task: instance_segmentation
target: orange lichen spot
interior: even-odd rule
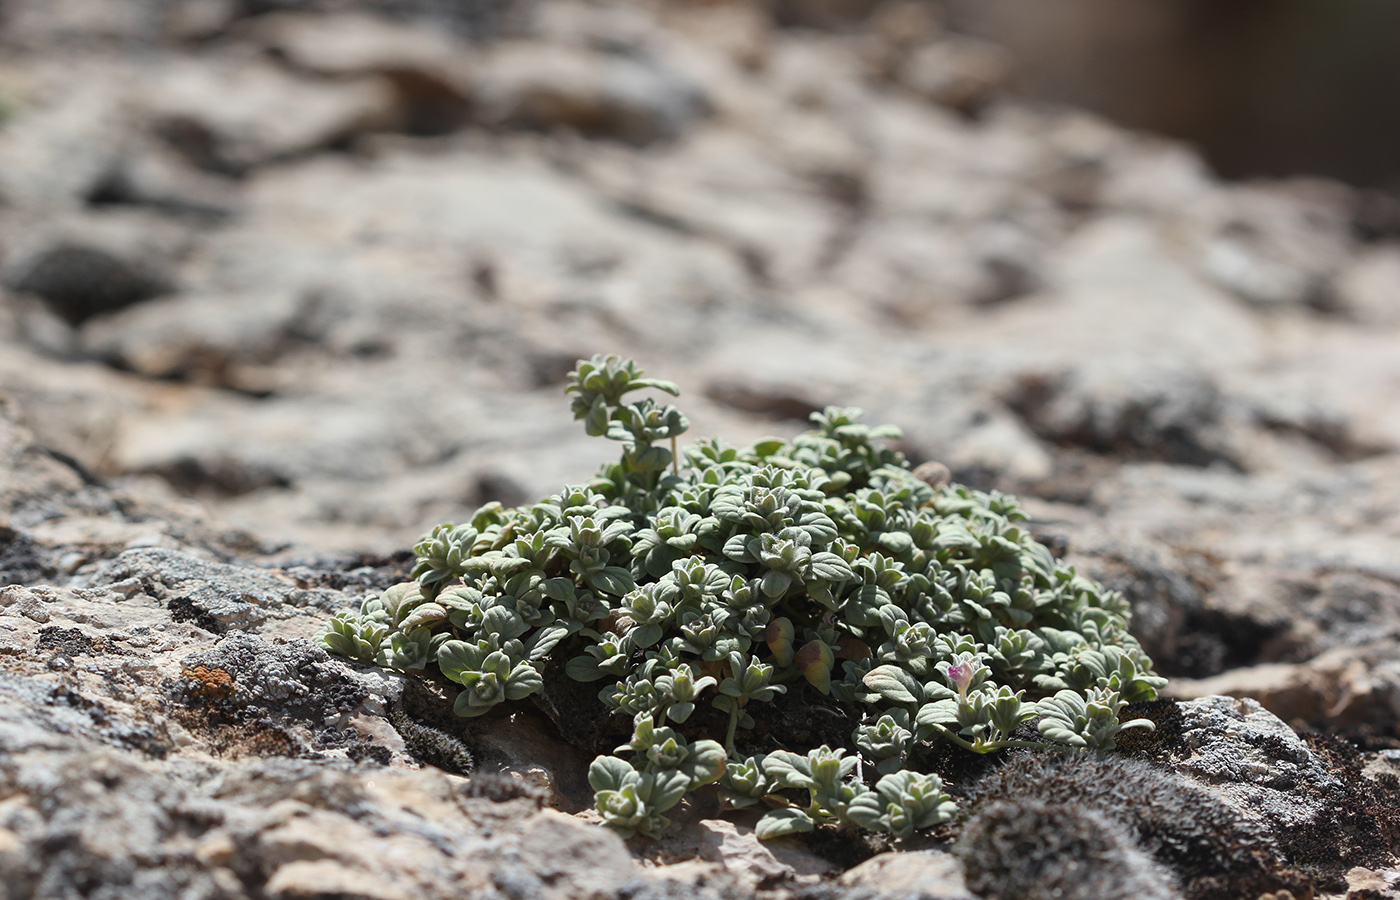
[[[199,686],[194,688],[195,692],[205,697],[215,699],[227,697],[234,692],[234,680],[232,675],[224,669],[216,667],[209,667],[201,664],[184,670],[182,675]]]

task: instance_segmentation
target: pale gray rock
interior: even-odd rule
[[[159,142],[148,141],[125,146],[106,171],[90,188],[86,196],[87,203],[100,207],[116,207],[131,206],[148,209],[177,217],[216,224],[236,215],[241,201],[237,187],[230,180],[196,169],[171,149]]]
[[[12,615],[23,616],[41,624],[49,622],[50,616],[44,604],[42,595],[17,585],[10,585],[0,590],[0,615]]]
[[[130,132],[120,110],[120,92],[113,89],[125,82],[125,74],[108,73],[106,79],[93,79],[81,64],[64,78],[39,64],[30,76],[50,89],[25,104],[13,104],[6,111],[7,127],[0,131],[0,149],[7,163],[0,172],[0,195],[10,204],[27,208],[71,208],[80,206],[120,157]]]
[[[1221,695],[1253,699],[1284,721],[1370,727],[1380,726],[1400,715],[1400,665],[1394,657],[1394,638],[1382,638],[1334,648],[1300,663],[1272,662],[1233,668],[1209,678],[1172,680],[1168,695],[1182,700]]]
[[[974,112],[986,104],[1008,84],[1013,71],[1013,63],[1009,53],[1003,48],[988,41],[964,36],[948,36],[917,49],[903,61],[895,75],[900,83],[931,101],[961,112]]]
[[[637,145],[678,138],[703,116],[707,106],[700,87],[644,52],[611,53],[566,45],[543,46],[524,42],[505,42],[487,51],[480,62],[472,98],[479,121],[491,127],[545,130],[562,127],[590,137],[610,138]]]
[[[468,45],[439,30],[426,25],[359,11],[330,15],[291,11],[273,13],[253,19],[248,25],[249,32],[297,67],[324,77],[359,76],[396,70],[414,70],[424,77],[456,66],[459,76],[469,76],[472,51]]]
[[[83,218],[65,217],[34,224],[10,246],[4,273],[4,286],[16,294],[37,296],[55,316],[74,327],[99,314],[125,308],[173,291],[178,278],[178,260],[189,248],[188,235],[166,222],[143,211],[123,210]]]
[[[366,130],[381,127],[392,115],[393,98],[389,84],[372,78],[335,83],[298,78],[261,59],[230,57],[193,66],[187,59],[174,58],[144,74],[147,83],[140,100],[156,131],[197,166],[219,173],[240,174],[260,165],[317,150]]]
[[[1257,701],[1215,695],[1180,704],[1179,749],[1172,751],[1174,767],[1198,786],[1269,829],[1284,856],[1313,871],[1336,867],[1341,857],[1371,857],[1370,864],[1383,860],[1389,854],[1387,838],[1377,829],[1377,822],[1364,814],[1365,799],[1278,717],[1261,706]]]
[[[414,538],[493,499],[518,504],[586,480],[618,447],[583,436],[558,388],[576,358],[617,351],[681,385],[694,432],[739,443],[796,432],[824,404],[857,405],[906,431],[900,448],[981,487],[1018,490],[1037,534],[1130,597],[1143,640],[1186,689],[1256,694],[1268,709],[1331,733],[1390,734],[1396,718],[1395,558],[1400,534],[1400,364],[1386,302],[1392,247],[1356,246],[1347,191],[1276,183],[1241,188],[1218,180],[1190,148],[1077,112],[1028,108],[988,62],[1000,55],[945,33],[928,3],[666,4],[417,0],[161,3],[6,3],[0,225],[6,293],[0,300],[0,580],[16,586],[0,596],[0,883],[16,897],[693,897],[850,897],[967,896],[955,858],[900,852],[826,882],[740,833],[714,831],[711,859],[640,868],[612,835],[535,808],[587,806],[586,765],[532,709],[468,725],[442,713],[451,690],[345,664],[316,648],[327,615],[404,576]],[[1195,750],[1158,760],[1200,782],[1177,797],[1256,822],[1301,860],[1286,834],[1357,837],[1353,862],[1384,888],[1388,861],[1367,857],[1357,784],[1345,766],[1256,710],[1183,704]],[[69,322],[14,280],[64,241],[158,273],[175,292]],[[1064,813],[1119,860],[1120,889],[1152,897],[1168,890],[1120,832]],[[116,274],[69,293],[86,303],[122,281]],[[1365,799],[1392,804],[1381,777]]]
[[[0,413],[0,464],[8,477],[0,481],[0,504],[11,528],[22,528],[79,510],[106,513],[115,510],[109,495],[94,489],[91,477],[69,457],[54,452],[37,443],[32,432],[16,422],[13,407],[7,404]]]
[[[189,621],[211,632],[256,630],[269,620],[298,615],[300,610],[312,608],[324,613],[345,605],[346,601],[336,593],[318,589],[303,589],[289,578],[273,571],[230,565],[185,552],[163,548],[137,548],[123,552],[93,576],[93,584],[134,582],[140,585],[141,592],[166,605],[175,621]]]
[[[854,888],[866,896],[892,900],[971,900],[976,896],[966,886],[961,863],[954,855],[939,851],[907,851],[882,853],[846,871],[839,880],[842,885]]]
[[[1318,204],[1310,201],[1308,187],[1322,192],[1334,189],[1322,183],[1266,192],[1253,188],[1237,189],[1201,249],[1200,266],[1205,277],[1249,303],[1265,307],[1291,306],[1329,307],[1334,303],[1331,282],[1339,262],[1347,260],[1351,251],[1349,225],[1339,204]]]
[[[223,637],[212,649],[185,657],[180,663],[188,672],[201,667],[226,672],[230,678],[231,699],[240,709],[240,714],[257,718],[275,715],[313,722],[322,722],[353,710],[369,696],[369,691],[355,678],[347,677],[343,665],[331,661],[325,650],[304,640],[274,645],[248,632],[233,631]]]
[[[86,323],[81,337],[86,350],[122,368],[154,378],[189,380],[201,384],[253,387],[257,377],[248,371],[269,364],[304,338],[304,324],[310,324],[314,304],[311,298],[260,293],[217,295],[183,295],[168,297]]]
[[[375,76],[385,78],[394,90],[395,105],[386,127],[416,135],[440,135],[456,130],[470,119],[477,49],[441,28],[429,24],[352,11],[328,15],[282,12],[259,17],[249,24],[249,32],[298,70],[333,79]]]
[[[6,7],[6,23],[5,36],[8,41],[21,46],[37,44],[75,44],[79,46],[96,41],[137,48],[148,46],[162,37],[166,5],[158,0],[137,0],[115,4],[94,0],[56,0],[50,3],[39,0],[22,0]]]
[[[1335,286],[1337,304],[1345,312],[1360,321],[1381,326],[1392,326],[1400,322],[1400,248],[1391,243],[1368,248],[1359,253],[1354,262],[1339,278]]]
[[[1008,401],[1039,436],[1057,444],[1079,446],[1094,452],[1130,458],[1149,459],[1194,466],[1207,466],[1213,463],[1234,464],[1224,432],[1224,402],[1219,389],[1206,374],[1186,368],[1165,367],[1114,357],[1084,362],[1067,374],[1025,372],[1020,376]]]

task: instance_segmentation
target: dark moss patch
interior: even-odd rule
[[[564,673],[563,655],[555,652],[542,668],[544,691],[529,698],[552,722],[563,741],[590,754],[612,753],[613,748],[630,741],[633,727],[627,717],[616,715],[598,699],[599,683],[584,684],[570,678]],[[706,704],[696,709],[697,713],[710,707]]]
[[[189,622],[209,632],[217,634],[222,632],[223,628],[215,617],[201,608],[189,596],[180,596],[169,600],[167,606],[174,622]]]
[[[0,525],[0,586],[15,584],[34,584],[52,575],[53,571],[42,548],[29,536],[8,526]]]
[[[802,844],[811,852],[844,870],[849,869],[871,858],[878,852],[876,843],[871,839],[876,837],[869,832],[855,832],[829,827],[824,827],[800,836]]]
[[[1063,837],[1054,831],[1074,826],[1074,817],[1066,818],[1068,809],[1078,816],[1115,822],[1132,837],[1126,846],[1082,822],[1083,840],[1072,844],[1087,853],[1099,846],[1107,855],[1104,877],[1110,881],[1143,870],[1131,854],[1144,853],[1171,872],[1187,900],[1223,897],[1250,897],[1285,889],[1297,896],[1311,896],[1312,878],[1292,866],[1266,827],[1162,766],[1112,753],[1056,754],[1028,752],[1011,754],[1003,765],[976,785],[963,840],[965,861],[981,851],[1003,846],[1016,835],[1029,846],[1045,848],[1048,867],[1050,850],[1060,845]],[[1019,864],[1004,875],[1012,886],[1025,884],[1029,870]],[[967,835],[986,831],[989,847]],[[991,815],[991,823],[978,824],[983,815]],[[983,881],[994,878],[989,868]]]
[[[68,628],[51,625],[40,628],[35,648],[40,651],[49,651],[57,655],[72,657],[111,652],[112,647],[105,638],[90,636],[77,627]]]
[[[1304,734],[1299,735],[1345,785],[1344,794],[1334,799],[1330,797],[1316,825],[1285,837],[1285,844],[1300,864],[1319,871],[1326,890],[1345,890],[1344,871],[1356,865],[1378,867],[1386,864],[1400,843],[1400,778],[1385,772],[1369,778],[1362,774],[1367,760],[1362,751],[1345,738],[1325,734]]]
[[[529,800],[541,808],[547,805],[547,792],[541,786],[501,774],[491,773],[473,774],[466,785],[461,788],[461,794],[466,797],[487,799],[499,803],[523,798]]]
[[[471,775],[475,769],[475,756],[466,744],[446,730],[415,721],[401,710],[390,708],[388,715],[389,721],[404,740],[408,750],[419,762],[459,775]]]
[[[327,728],[316,735],[312,745],[315,750],[344,749],[349,758],[355,762],[387,765],[392,761],[393,755],[389,749],[366,739],[365,735],[352,728]]]

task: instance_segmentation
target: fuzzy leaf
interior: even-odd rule
[[[572,680],[585,683],[595,682],[609,676],[609,673],[600,668],[598,660],[590,656],[578,656],[570,659],[565,665],[565,673]]]
[[[863,679],[865,686],[890,702],[900,704],[918,704],[923,698],[923,687],[913,675],[896,665],[882,665],[868,672]]]
[[[629,571],[620,567],[608,566],[590,575],[589,580],[590,586],[599,591],[618,596],[622,596],[635,589],[636,585]]]
[[[532,661],[545,659],[558,643],[570,633],[570,629],[565,625],[556,623],[538,629],[525,643],[525,647],[527,658]]]
[[[598,756],[590,765],[588,775],[589,784],[596,791],[609,790],[618,791],[629,777],[634,778],[639,774],[629,763],[617,757],[611,756]]]
[[[768,753],[762,760],[763,774],[784,788],[810,788],[814,783],[811,776],[811,766],[807,757],[788,751],[779,750]]]
[[[539,672],[527,663],[520,663],[512,671],[506,683],[505,690],[505,696],[507,700],[520,700],[543,689],[543,679]]]
[[[646,800],[649,808],[655,812],[662,812],[676,805],[691,786],[692,780],[683,772],[673,771],[662,771],[643,776],[643,785],[650,779],[649,790],[639,790],[639,794],[646,793]]]
[[[755,826],[755,835],[761,840],[768,840],[788,835],[813,831],[815,826],[810,816],[804,811],[793,808],[784,808],[766,813]]]
[[[841,557],[829,552],[819,552],[812,555],[810,571],[813,578],[825,581],[836,582],[853,580],[855,576],[849,565]]]

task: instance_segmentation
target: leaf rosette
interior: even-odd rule
[[[553,710],[543,672],[597,685],[598,715],[618,715],[632,724],[632,740],[596,759],[588,774],[601,818],[623,835],[657,835],[686,794],[715,783],[727,806],[765,805],[757,833],[765,838],[829,827],[859,827],[904,837],[949,820],[952,804],[937,777],[908,768],[921,744],[944,741],[978,753],[1023,746],[1072,752],[1111,749],[1122,729],[1151,727],[1144,719],[1122,719],[1124,705],[1154,698],[1163,681],[1128,630],[1129,604],[1057,559],[1032,536],[1013,498],[921,476],[889,442],[899,430],[864,424],[858,409],[830,407],[812,416],[814,429],[789,440],[767,439],[739,448],[711,438],[680,448],[689,420],[654,394],[678,396],[676,384],[650,378],[631,360],[602,355],[577,363],[565,389],[586,433],[619,443],[622,451],[591,480],[520,508],[487,503],[466,524],[441,524],[416,544],[412,579],[331,618],[320,640],[328,650],[348,659],[457,683],[454,711],[469,718],[532,699]],[[851,722],[849,736],[811,747],[783,747],[782,705],[824,710]]]

